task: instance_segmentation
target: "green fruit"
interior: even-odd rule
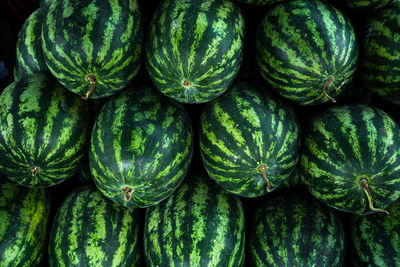
[[[119,206],[106,198],[97,190],[93,187],[86,186],[78,189],[69,194],[65,201],[61,204],[53,222],[49,242],[49,262],[50,266],[137,266],[141,257],[140,231],[141,223],[140,212],[136,209],[127,209]]]
[[[383,210],[400,197],[400,126],[396,123],[382,110],[364,105],[351,105],[327,109],[312,118],[306,135],[301,157],[300,165],[302,176],[306,185],[314,196],[326,204],[339,210],[361,214],[366,214],[374,212],[387,212]]]
[[[57,80],[69,90],[86,98],[100,98],[114,94],[128,85],[138,72],[141,62],[142,40],[142,28],[140,11],[136,0],[95,1],[87,0],[75,1],[71,0],[54,1],[50,4],[42,26],[42,46],[46,63],[48,67]]]
[[[168,99],[152,88],[147,86],[138,86],[124,91],[120,94],[112,98],[103,106],[96,120],[92,134],[89,158],[90,169],[97,186],[102,193],[120,205],[131,207],[147,207],[158,203],[170,195],[178,186],[185,176],[190,164],[193,152],[192,128],[190,119],[183,105],[179,104]]]
[[[358,45],[353,27],[348,19],[338,10],[329,4],[316,0],[296,0],[278,5],[269,11],[257,29],[256,47],[258,64],[262,75],[272,89],[283,97],[301,105],[313,105],[336,100],[333,98],[341,93],[353,77],[357,65],[358,51]]]
[[[18,80],[23,77],[33,74],[41,72],[49,72],[42,53],[41,30],[42,23],[45,15],[47,11],[45,8],[39,8],[32,13],[24,23],[18,35],[16,49],[16,64],[14,70],[14,79]]]
[[[167,199],[156,206],[149,207],[146,212],[144,236],[144,249],[147,266],[244,266],[244,251],[245,240],[244,223],[244,213],[242,204],[239,198],[224,191],[220,188],[207,177],[202,175],[188,176],[182,185]]]
[[[0,179],[0,266],[20,266],[27,267],[36,266],[44,262],[47,248],[48,224],[50,216],[50,200],[48,192],[43,189],[26,188],[7,180],[3,175]]]
[[[52,76],[39,73],[21,79],[6,87],[0,97],[0,169],[12,180],[20,184],[31,187],[47,187],[60,183],[74,174],[78,168],[88,142],[88,127],[87,104],[77,96],[67,91]]]
[[[149,37],[146,44],[146,66],[153,83],[163,93],[169,97],[184,103],[202,103],[212,100],[224,92],[233,82],[239,70],[242,59],[244,31],[244,20],[239,9],[233,2],[226,0],[168,0],[163,2],[160,8],[156,11],[150,24]]]
[[[284,180],[288,179],[298,160],[300,142],[298,121],[293,109],[289,105],[272,95],[260,85],[246,82],[238,82],[225,94],[206,105],[200,119],[200,150],[205,168],[212,179],[220,186],[229,192],[246,197],[256,197],[264,195],[278,187]]]
[[[248,253],[248,266],[260,267],[265,266],[341,266],[343,263],[345,250],[344,241],[345,238],[343,226],[338,216],[330,209],[326,207],[306,193],[292,193],[278,195],[272,198],[267,198],[255,209],[255,213],[249,222],[252,226],[249,233],[246,246]]]

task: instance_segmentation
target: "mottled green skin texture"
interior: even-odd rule
[[[237,2],[244,3],[251,5],[260,6],[267,6],[276,4],[285,1],[283,0],[237,0]]]
[[[368,186],[371,193],[375,208],[383,209],[400,197],[400,126],[381,110],[364,105],[350,105],[340,107],[330,108],[314,116],[311,121],[306,135],[301,157],[300,164],[303,179],[312,194],[318,199],[330,206],[343,211],[364,214],[371,213],[366,195],[359,183],[359,178],[364,177],[368,179]]]
[[[46,7],[50,5],[51,3],[55,1],[56,0],[52,1],[54,0],[40,0],[39,2],[39,6],[42,7]]]
[[[303,184],[303,180],[302,180],[300,172],[299,167],[295,167],[294,171],[293,171],[289,177],[289,178],[282,182],[280,186],[279,185],[279,189],[290,188],[296,186],[304,185]]]
[[[20,266],[27,267],[36,266],[43,262],[47,247],[48,223],[50,212],[50,200],[49,195],[45,189],[36,189],[23,187],[13,182],[8,181],[5,176],[0,176],[0,266]]]
[[[343,6],[353,9],[365,11],[372,11],[387,6],[392,3],[397,1],[399,0],[334,0],[331,2],[335,2]]]
[[[374,266],[383,267],[400,266],[400,201],[395,201],[388,210],[390,215],[382,214],[375,214],[367,216],[363,216],[353,215],[350,220],[351,232],[351,240],[355,250],[353,250],[354,254],[350,255],[352,260],[356,266]]]
[[[144,247],[146,263],[148,267],[163,266],[176,267],[174,266],[219,266],[223,267],[234,266],[244,266],[245,243],[244,220],[244,212],[242,204],[239,198],[224,191],[205,175],[190,175],[182,184],[169,198],[158,205],[147,209],[144,227]]]
[[[329,267],[338,266],[342,266],[344,257],[345,250],[344,239],[345,239],[343,226],[339,218],[335,212],[313,198],[307,192],[295,193],[291,192],[290,194],[281,194],[271,198],[267,198],[255,209],[255,213],[249,222],[252,226],[248,235],[246,246],[248,258],[248,266],[256,267],[273,266],[324,266]]]
[[[47,14],[42,26],[42,44],[43,52],[47,66],[58,81],[71,91],[80,95],[85,95],[91,87],[86,75],[92,75],[96,76],[95,90],[90,94],[89,98],[99,98],[111,95],[127,86],[138,72],[141,63],[142,41],[142,28],[140,11],[136,0],[111,0],[107,1],[97,0],[83,0],[77,1],[72,0],[54,1],[49,5]]]
[[[6,174],[8,178],[20,184],[31,187],[48,187],[59,183],[70,177],[77,171],[89,138],[87,105],[84,101],[61,86],[53,77],[41,73],[29,76],[13,83],[4,89],[0,97],[0,170]],[[33,174],[30,169],[37,167],[40,171]]]
[[[361,50],[362,58],[360,62],[360,74],[366,86],[370,88],[376,93],[393,103],[400,104],[400,71],[399,67],[400,45],[400,5],[393,8],[389,8],[382,11],[371,19],[366,24],[366,32]]]
[[[162,93],[178,101],[186,103],[203,103],[215,98],[224,92],[231,85],[239,70],[243,54],[244,20],[239,9],[233,2],[225,0],[166,0],[155,13],[149,29],[149,37],[146,43],[146,66],[152,81]],[[186,80],[190,85],[183,85]]]
[[[272,191],[288,178],[298,162],[300,141],[299,132],[299,125],[293,109],[287,104],[270,94],[266,88],[257,84],[245,82],[237,82],[227,93],[206,105],[200,119],[200,146],[201,154],[205,168],[210,176],[216,183],[229,192],[246,197],[257,197],[267,194],[266,183],[261,173],[258,169],[260,165],[265,165],[266,169],[265,174],[270,184]]]
[[[353,27],[348,19],[338,10],[332,6],[319,1],[309,0],[297,0],[281,4],[270,10],[258,27],[256,43],[257,59],[261,74],[271,88],[283,97],[290,100],[299,105],[317,105],[331,100],[323,94],[323,88],[330,77],[334,80],[326,89],[327,94],[334,97],[341,93],[352,78],[356,69],[358,54],[358,45]]]
[[[120,205],[131,207],[147,207],[158,203],[170,195],[178,186],[185,176],[190,164],[193,152],[192,127],[190,119],[183,105],[170,100],[151,87],[145,86],[139,86],[126,90],[113,98],[104,105],[97,118],[92,134],[89,158],[90,167],[95,183],[102,193]],[[133,191],[131,200],[125,202],[123,188],[128,185]]]
[[[43,57],[42,50],[41,34],[41,30],[42,22],[47,11],[43,8],[39,8],[32,13],[24,23],[18,35],[16,49],[16,64],[14,70],[14,79],[17,80],[28,75],[41,72],[47,72],[49,71]]]
[[[138,266],[141,256],[141,245],[139,236],[141,229],[141,218],[139,210],[135,209],[127,209],[116,204],[104,197],[98,190],[93,187],[86,186],[73,191],[60,206],[53,223],[49,240],[49,266]]]

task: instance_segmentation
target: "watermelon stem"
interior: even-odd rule
[[[373,201],[371,193],[368,186],[368,182],[367,178],[363,177],[359,179],[359,183],[360,185],[363,189],[367,197],[369,203],[369,207],[371,211],[378,212],[382,212],[388,214],[390,213],[386,210],[381,209],[377,209],[373,207]]]
[[[40,171],[39,167],[35,167],[37,166],[30,168],[31,175],[33,176],[38,173],[40,172]]]
[[[261,165],[258,167],[258,171],[260,171],[263,177],[263,178],[267,184],[266,188],[267,192],[270,192],[270,185],[269,181],[266,176],[265,174],[266,168],[266,166],[265,165]]]
[[[82,96],[82,99],[87,100],[88,100],[89,95],[94,91],[95,87],[96,77],[93,75],[87,75],[86,80],[90,82],[91,87],[88,92],[87,92],[85,96]]]
[[[334,98],[330,96],[326,93],[326,89],[333,81],[334,80],[333,77],[329,77],[323,88],[323,94],[327,97],[334,103],[338,102],[334,99]]]
[[[182,84],[184,87],[189,87],[190,86],[190,82],[185,80],[184,80]]]
[[[124,198],[125,202],[129,202],[132,198],[132,195],[134,191],[133,189],[127,186],[123,187],[122,189],[124,193]],[[128,194],[128,199],[127,197]]]

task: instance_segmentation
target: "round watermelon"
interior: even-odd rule
[[[331,209],[327,208],[321,203],[312,197],[306,192],[295,192],[277,195],[271,198],[266,198],[255,208],[255,212],[249,221],[251,225],[247,240],[246,246],[248,254],[248,266],[260,267],[269,266],[342,266],[344,261],[345,249],[345,236],[343,227],[338,215]]]
[[[48,187],[59,183],[72,176],[77,170],[87,147],[89,136],[88,111],[86,102],[62,87],[52,76],[41,73],[25,77],[9,85],[0,96],[0,170],[6,174],[8,178],[20,184],[31,187]]]
[[[49,230],[48,227],[48,222],[50,218],[50,198],[48,192],[44,189],[27,188],[7,180],[5,176],[0,176],[0,266],[19,266],[26,267],[37,266],[46,262],[47,240]]]
[[[14,79],[18,80],[23,77],[36,73],[49,71],[46,64],[42,53],[41,30],[42,23],[45,15],[47,11],[45,8],[39,8],[32,13],[27,19],[20,30],[18,35],[16,49],[16,64],[14,70]]]
[[[246,82],[237,82],[227,93],[209,103],[205,106],[200,119],[200,149],[205,169],[213,180],[224,189],[231,193],[246,197],[258,197],[264,195],[278,187],[282,182],[288,179],[298,160],[300,143],[299,126],[296,116],[291,106],[269,93],[264,87],[257,84]]]
[[[140,211],[136,209],[127,209],[119,206],[106,198],[94,187],[85,186],[77,189],[70,193],[59,208],[53,222],[48,246],[49,254],[49,266],[139,266],[141,255],[140,233],[141,227],[141,220]]]
[[[90,169],[97,186],[104,195],[121,205],[129,207],[145,207],[157,204],[171,194],[178,186],[185,176],[190,164],[193,151],[192,128],[190,119],[183,105],[170,100],[151,87],[147,86],[138,86],[126,90],[109,100],[103,107],[97,117],[92,134],[91,139],[89,158]]]
[[[57,80],[69,90],[81,96],[85,99],[106,97],[113,94],[127,86],[138,72],[141,62],[142,40],[142,28],[140,11],[136,0],[99,1],[83,0],[78,1],[70,0],[63,1],[52,1],[48,8],[42,27],[42,46],[46,64]]]
[[[168,0],[163,2],[154,14],[150,26],[148,39],[146,43],[146,66],[153,83],[162,93],[175,100],[186,103],[202,103],[212,100],[224,92],[231,85],[239,70],[242,59],[244,31],[244,20],[239,8],[232,2],[228,0]]]
[[[235,266],[239,267],[244,266],[245,243],[244,212],[242,204],[239,198],[224,191],[205,175],[189,175],[181,185],[169,198],[157,205],[147,209],[144,227],[144,249],[146,262],[148,267],[165,266]]]
[[[300,162],[301,171],[304,182],[314,196],[326,204],[339,210],[361,214],[366,214],[376,212],[388,212],[384,209],[400,197],[400,126],[388,115],[380,109],[364,105],[355,104],[351,105],[331,108],[323,111],[312,118],[306,134]]]
[[[388,209],[390,215],[382,214],[375,214],[366,216],[352,215],[350,221],[350,229],[351,242],[353,246],[352,254],[350,256],[351,261],[355,263],[356,266],[365,266],[369,265],[376,266],[400,266],[400,201],[395,201]]]
[[[366,86],[370,88],[374,92],[383,97],[387,100],[396,104],[400,104],[400,70],[398,67],[399,63],[400,45],[400,4],[395,7],[385,9],[370,19],[366,24],[366,30],[361,48],[360,75]]]
[[[336,8],[324,2],[317,0],[296,0],[280,4],[268,12],[257,29],[257,38],[256,42],[257,60],[261,74],[270,87],[283,97],[299,105],[315,105],[330,101],[336,102],[335,97],[341,93],[352,79],[357,66],[358,52],[358,44],[353,27],[348,19]]]

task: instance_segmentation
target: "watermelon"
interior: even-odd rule
[[[340,94],[351,80],[356,70],[358,55],[358,45],[353,27],[348,19],[335,7],[317,0],[295,0],[276,6],[268,12],[257,29],[256,47],[258,64],[262,75],[270,87],[283,97],[299,105],[315,105],[330,101],[336,102],[335,97]]]
[[[301,171],[304,182],[314,196],[329,206],[343,211],[361,214],[367,214],[375,212],[388,212],[384,209],[400,197],[400,126],[388,115],[380,109],[360,104],[351,105],[331,108],[323,111],[312,118],[305,139],[300,162]]]
[[[77,189],[70,193],[61,205],[58,210],[52,225],[49,241],[49,262],[50,266],[138,266],[141,256],[141,247],[139,234],[141,230],[141,218],[139,209],[127,209],[120,206],[107,199],[94,187],[85,186]]]
[[[126,0],[104,1],[80,0],[81,1],[66,0],[64,1],[54,1],[50,4],[42,26],[42,46],[46,64],[52,73],[62,85],[78,95],[82,95],[84,99],[105,97],[113,94],[127,86],[138,72],[141,62],[142,40],[142,26],[139,8],[136,0],[124,1]]]
[[[186,103],[202,103],[210,101],[224,92],[233,82],[239,70],[242,59],[244,31],[244,21],[240,9],[232,2],[228,0],[167,0],[157,9],[150,24],[149,34],[146,44],[146,66],[153,83],[164,94],[178,101]]]
[[[48,192],[44,189],[27,188],[10,181],[7,181],[6,177],[2,176],[0,178],[0,266],[21,266],[25,267],[36,266],[44,262],[47,247],[48,227],[48,223],[50,216],[50,200]]]
[[[91,138],[89,157],[90,169],[96,185],[104,195],[121,205],[129,207],[142,208],[157,204],[171,194],[179,185],[185,176],[190,164],[193,152],[192,127],[190,119],[183,105],[170,100],[151,87],[147,86],[138,86],[126,90],[109,100],[102,108],[95,123]]]
[[[188,176],[179,188],[167,199],[156,206],[149,207],[146,211],[144,227],[144,249],[146,262],[148,267],[163,266],[244,266],[245,241],[244,218],[243,206],[239,198],[222,190],[205,175],[199,174]]]
[[[400,71],[398,67],[399,63],[400,47],[400,7],[399,5],[394,8],[389,8],[385,9],[370,19],[366,24],[366,31],[364,35],[364,40],[361,48],[360,75],[366,86],[370,88],[374,92],[383,97],[387,100],[396,104],[400,104]]]
[[[267,266],[342,266],[344,260],[345,248],[344,242],[345,237],[343,227],[338,215],[331,209],[327,208],[321,203],[313,198],[306,192],[301,191],[296,193],[292,192],[289,194],[280,194],[270,198],[265,198],[256,208],[254,213],[249,222],[251,225],[247,240],[246,247],[248,254],[248,266],[260,267]]]
[[[353,246],[353,253],[350,259],[358,266],[400,266],[400,201],[395,201],[388,209],[390,215],[380,214],[376,214],[365,216],[352,215],[350,220],[351,234],[351,239]]]
[[[78,168],[89,139],[87,105],[80,98],[66,90],[51,76],[39,73],[21,79],[9,85],[0,96],[0,170],[6,174],[8,178],[20,184],[31,187],[47,187],[60,183],[74,174]]]
[[[18,80],[22,77],[32,74],[42,72],[49,72],[42,53],[41,30],[42,22],[47,11],[43,8],[39,8],[32,13],[24,23],[18,34],[16,49],[16,64],[14,70],[14,79]]]
[[[205,106],[200,119],[200,136],[199,134],[201,156],[206,170],[212,179],[220,186],[229,192],[245,197],[258,197],[264,195],[278,187],[284,180],[288,179],[298,160],[300,141],[298,120],[291,106],[272,95],[263,86],[248,82],[236,82],[227,93],[209,103]]]

